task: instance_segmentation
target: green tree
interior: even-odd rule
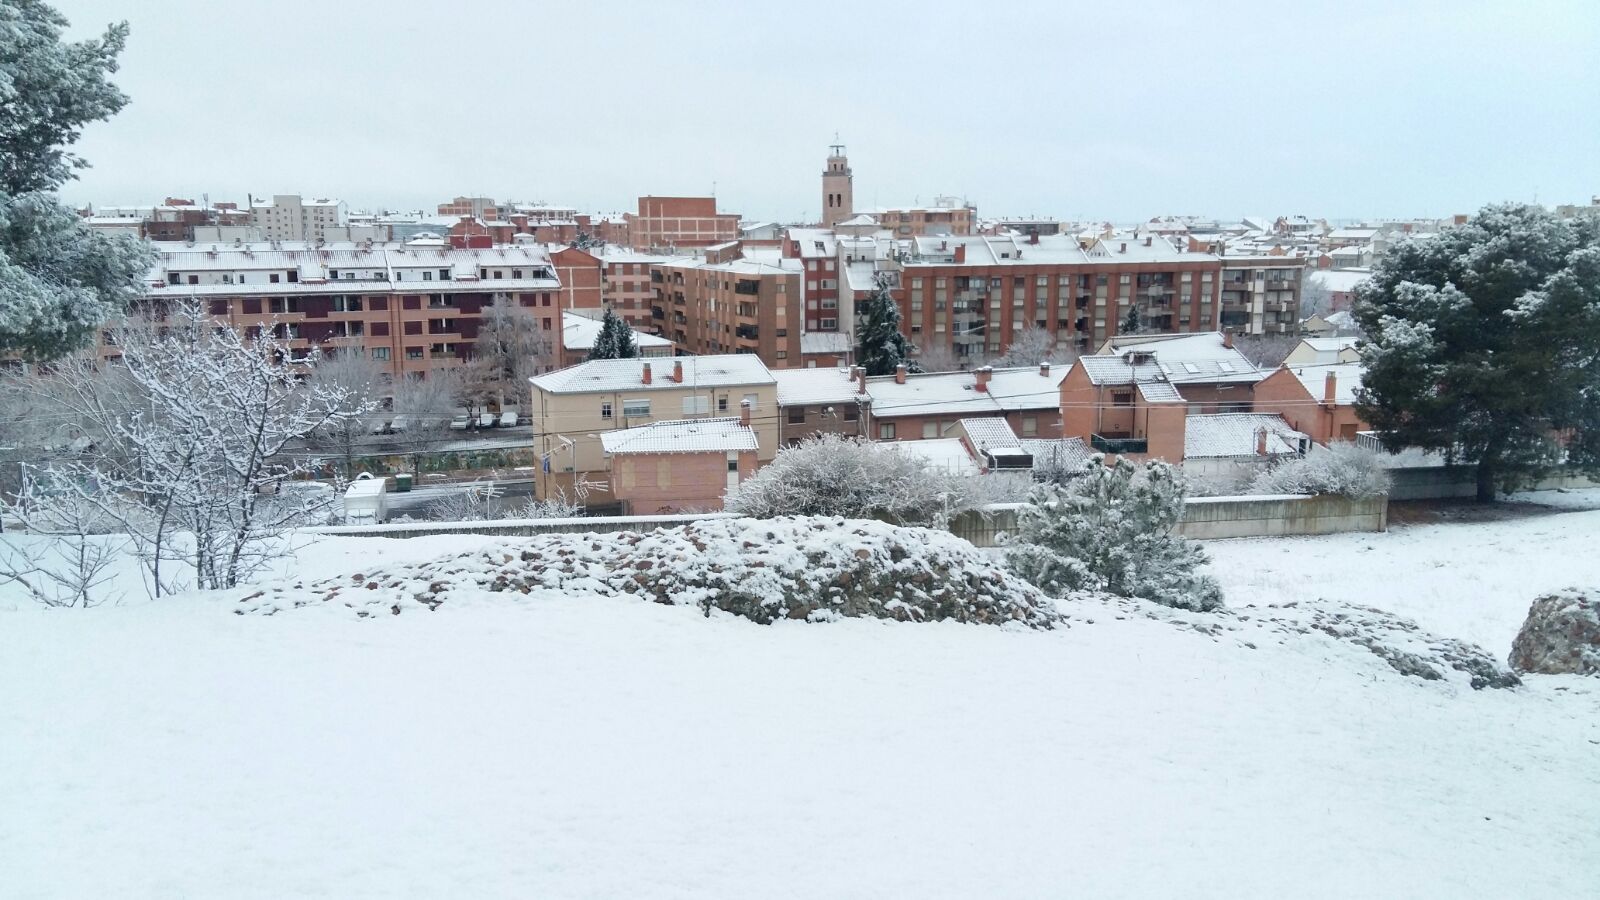
[[[1141,332],[1141,325],[1137,307],[1130,305],[1119,329],[1119,334],[1128,335],[1135,335]]]
[[[899,364],[907,364],[909,371],[920,371],[918,364],[910,359],[913,347],[901,331],[901,318],[898,306],[890,294],[887,281],[880,278],[873,292],[865,302],[863,318],[857,329],[856,359],[869,376],[893,374]]]
[[[53,359],[86,345],[100,326],[122,313],[139,293],[153,256],[134,238],[108,236],[89,229],[51,193],[87,164],[67,150],[77,140],[84,124],[109,118],[125,105],[128,98],[108,80],[129,33],[125,23],[110,27],[101,39],[65,44],[60,37],[68,21],[49,6],[36,0],[8,0],[0,4],[0,351],[13,351],[35,360]]]
[[[1562,459],[1593,471],[1600,460],[1600,308],[1600,221],[1556,219],[1538,206],[1509,204],[1486,207],[1468,222],[1432,238],[1398,242],[1358,289],[1354,315],[1369,339],[1362,350],[1365,373],[1358,397],[1360,411],[1390,449],[1411,446],[1444,451],[1476,467],[1477,499],[1491,501],[1498,490],[1516,487]]]
[[[608,359],[625,359],[638,358],[640,354],[631,328],[608,307],[604,312],[600,332],[586,360],[590,361]]]

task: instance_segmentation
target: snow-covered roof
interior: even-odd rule
[[[578,310],[563,310],[561,318],[563,347],[570,351],[584,350],[592,348],[599,336],[602,326],[601,320],[582,315]],[[670,349],[673,345],[670,340],[646,333],[631,329],[636,346],[642,351],[652,350],[659,351]]]
[[[707,419],[663,421],[637,427],[603,432],[599,435],[604,452],[612,455],[651,453],[689,453],[758,450],[758,441],[755,431],[736,417]]]
[[[1369,269],[1324,269],[1310,271],[1309,277],[1316,279],[1331,292],[1338,293],[1345,293],[1353,291],[1357,285],[1372,275]]]
[[[1352,404],[1356,402],[1355,392],[1361,385],[1364,367],[1359,363],[1344,363],[1342,364],[1312,365],[1290,367],[1290,370],[1305,388],[1311,397],[1319,401],[1324,399],[1326,378],[1331,373],[1335,378],[1335,402],[1339,404]]]
[[[959,424],[975,451],[987,454],[991,457],[1019,457],[1028,455],[1018,438],[1004,418],[996,417],[987,418],[968,418],[960,420]]]
[[[727,354],[720,355],[677,357],[673,359],[630,359],[590,361],[531,378],[530,382],[538,389],[552,393],[584,393],[639,392],[657,390],[775,384],[773,375],[755,354]],[[672,380],[673,366],[682,364],[683,378],[681,383]],[[651,366],[652,382],[643,384],[643,369]]]
[[[805,259],[819,258],[830,259],[837,255],[837,247],[834,233],[830,229],[808,228],[789,228],[785,236],[796,245],[800,258]]]
[[[1050,377],[1042,377],[1036,367],[992,369],[987,391],[977,391],[975,372],[956,372],[908,375],[905,384],[897,384],[892,375],[868,378],[868,388],[875,418],[929,415],[990,415],[1012,411],[1060,409],[1059,384],[1066,372],[1053,369]]]
[[[919,457],[933,470],[956,475],[980,475],[980,468],[961,440],[954,438],[932,439],[885,442],[872,445],[889,452],[899,452]]]
[[[1079,437],[1059,439],[1020,439],[1021,448],[1032,456],[1036,467],[1042,464],[1054,463],[1064,467],[1076,467],[1087,463],[1093,455],[1091,448]]]
[[[775,370],[771,373],[777,384],[777,402],[780,407],[833,404],[853,402],[858,395],[856,382],[850,378],[848,371],[833,367]]]
[[[1190,334],[1168,335],[1133,335],[1113,337],[1102,345],[1099,355],[1114,353],[1125,355],[1135,351],[1152,353],[1157,364],[1172,383],[1257,382],[1265,375],[1238,349],[1225,346],[1225,337],[1220,331]]]
[[[855,227],[870,226],[874,226],[878,223],[873,217],[865,213],[859,213],[847,220],[837,223],[835,227],[844,226]]]
[[[1142,399],[1148,403],[1181,403],[1185,401],[1175,387],[1167,381],[1149,381],[1139,383],[1137,387]]]
[[[851,347],[851,340],[848,334],[841,332],[805,332],[800,337],[800,349],[802,354],[847,354]]]
[[[1186,416],[1184,458],[1252,457],[1257,455],[1257,437],[1259,430],[1267,430],[1267,455],[1295,454],[1301,451],[1302,441],[1310,440],[1292,428],[1281,416],[1255,413],[1206,414]]]

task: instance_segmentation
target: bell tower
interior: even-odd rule
[[[844,145],[836,142],[830,148],[830,153],[822,179],[823,194],[822,225],[830,229],[839,222],[849,219],[853,214],[853,180]]]

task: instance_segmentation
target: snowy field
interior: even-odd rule
[[[1363,649],[1329,642],[1262,643],[1254,649],[1147,619],[1106,617],[1053,632],[871,621],[763,626],[680,607],[578,597],[359,620],[330,607],[237,617],[215,600],[195,597],[78,611],[0,601],[0,896],[11,897],[1341,897],[1591,897],[1600,883],[1600,679],[1534,677],[1510,692],[1403,678]],[[1233,607],[1315,594],[1396,610],[1442,634],[1480,641],[1501,658],[1531,599],[1544,588],[1600,581],[1593,557],[1600,513],[1578,511],[1491,523],[1412,526],[1385,534],[1209,544]],[[419,541],[334,538],[305,549],[285,573],[335,575],[477,546],[493,539],[463,536]]]

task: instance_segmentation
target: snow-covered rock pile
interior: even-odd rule
[[[1263,643],[1287,644],[1308,641],[1332,641],[1341,649],[1355,649],[1363,655],[1370,653],[1398,673],[1426,680],[1454,682],[1474,689],[1516,687],[1520,682],[1516,675],[1476,644],[1428,633],[1411,620],[1381,610],[1320,599],[1202,613],[1165,607],[1135,599],[1082,595],[1064,609],[1072,620],[1093,624],[1092,606],[1099,603],[1104,614],[1116,618],[1148,617],[1254,650]]]
[[[237,612],[270,614],[283,609],[322,604],[344,605],[361,617],[484,600],[485,593],[520,599],[554,595],[632,596],[657,602],[727,611],[764,624],[780,619],[825,620],[842,617],[872,617],[910,621],[942,620],[1049,627],[1059,619],[1054,604],[1037,589],[1009,573],[992,556],[947,532],[828,517],[786,517],[774,519],[716,519],[643,533],[553,534],[492,544],[476,552],[405,566],[394,571],[362,572],[346,578],[296,583],[254,593],[240,600]]]
[[[1600,598],[1593,593],[1571,589],[1539,598],[1532,604],[1528,616],[1513,643],[1509,663],[1517,671],[1542,674],[1600,674]]]

